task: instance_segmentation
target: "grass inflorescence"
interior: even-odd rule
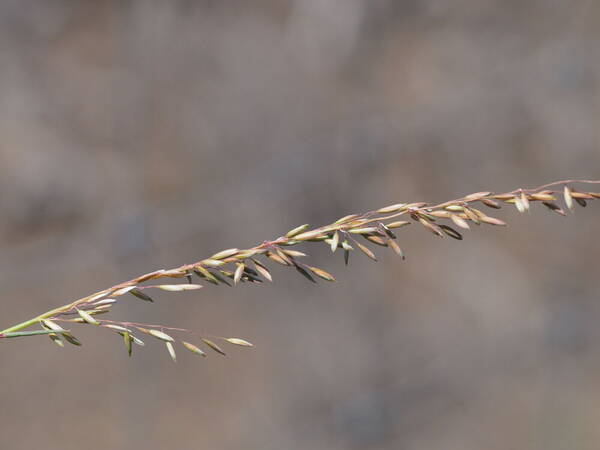
[[[176,361],[175,342],[191,352],[206,357],[203,347],[219,354],[226,355],[220,343],[248,347],[253,345],[246,340],[234,337],[209,336],[187,329],[126,321],[102,319],[122,297],[130,295],[147,302],[154,302],[154,290],[177,292],[200,289],[207,283],[215,285],[232,285],[273,281],[268,265],[274,263],[293,269],[314,284],[318,279],[335,282],[334,276],[321,268],[315,267],[304,262],[308,254],[291,248],[306,243],[326,245],[332,253],[342,253],[346,265],[351,255],[358,252],[377,262],[372,245],[388,248],[404,260],[405,253],[397,241],[397,234],[400,229],[413,224],[437,236],[462,240],[464,232],[475,225],[506,226],[504,221],[483,211],[498,210],[504,205],[514,206],[521,213],[528,211],[535,204],[541,204],[551,212],[565,216],[577,206],[585,207],[589,201],[600,198],[600,193],[575,189],[575,185],[600,184],[600,180],[564,180],[529,189],[517,189],[507,193],[479,192],[438,204],[429,204],[424,202],[398,203],[360,214],[347,215],[327,225],[312,229],[306,224],[296,227],[279,237],[248,249],[231,248],[216,253],[208,258],[172,269],[154,271],[82,298],[1,331],[0,338],[46,335],[56,344],[62,347],[65,342],[79,347],[81,343],[64,325],[92,325],[120,335],[127,352],[131,356],[134,345],[145,346],[140,336],[146,335],[163,343],[171,358]],[[197,339],[196,344],[174,337],[183,335]],[[29,332],[21,330],[38,324],[41,328]]]

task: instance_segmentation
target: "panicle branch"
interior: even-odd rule
[[[423,202],[397,203],[360,214],[346,215],[330,224],[312,229],[306,224],[296,227],[279,237],[248,249],[232,248],[220,251],[205,259],[168,270],[156,270],[79,299],[0,332],[0,338],[46,335],[59,346],[64,346],[64,341],[77,346],[82,345],[70,331],[60,326],[58,322],[93,325],[121,336],[127,352],[131,356],[133,344],[143,346],[144,342],[138,337],[139,333],[148,335],[164,344],[171,358],[176,362],[175,342],[179,342],[187,350],[198,355],[207,356],[199,345],[205,346],[216,353],[225,355],[225,351],[214,341],[221,341],[238,346],[251,347],[251,343],[243,339],[212,336],[186,329],[125,321],[108,320],[97,317],[110,312],[112,306],[128,294],[145,302],[154,302],[153,290],[176,292],[201,289],[204,285],[194,281],[216,285],[258,284],[273,280],[267,264],[274,263],[294,269],[314,284],[319,279],[332,282],[336,279],[327,271],[302,262],[307,254],[291,248],[300,244],[313,243],[325,245],[334,253],[340,249],[346,265],[355,248],[375,262],[378,258],[368,244],[389,248],[404,260],[405,254],[398,242],[397,231],[413,223],[436,236],[462,240],[464,232],[474,226],[486,225],[505,226],[506,222],[482,210],[498,210],[504,205],[513,206],[522,214],[538,202],[551,212],[565,216],[577,206],[585,207],[589,201],[600,198],[600,193],[578,190],[573,185],[600,184],[600,180],[563,180],[532,188],[521,188],[505,193],[479,192],[438,204],[431,204]],[[198,345],[173,337],[172,334],[185,334],[199,339]],[[34,331],[20,331],[37,324],[42,328]],[[157,280],[169,280],[160,284],[143,284]]]

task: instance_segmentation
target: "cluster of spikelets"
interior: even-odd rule
[[[251,343],[243,339],[200,335],[192,330],[149,324],[101,319],[122,296],[130,295],[147,302],[154,302],[149,292],[156,289],[173,292],[201,289],[202,285],[194,282],[194,276],[204,283],[229,285],[243,283],[260,283],[273,280],[266,263],[272,262],[295,270],[313,283],[318,279],[332,282],[336,279],[325,270],[307,264],[302,261],[308,254],[289,248],[307,242],[325,244],[332,252],[341,251],[347,265],[350,255],[356,250],[376,262],[376,256],[368,244],[389,248],[404,260],[404,252],[396,241],[397,230],[413,223],[440,237],[448,236],[462,241],[462,230],[468,230],[474,225],[506,226],[505,222],[482,211],[482,207],[493,210],[501,209],[502,204],[514,205],[519,212],[528,211],[533,203],[540,203],[551,211],[564,216],[567,210],[573,210],[575,204],[585,207],[588,201],[600,198],[600,193],[575,190],[574,184],[594,184],[600,181],[582,180],[565,180],[530,189],[519,189],[505,193],[479,192],[433,206],[424,202],[410,203],[399,203],[361,214],[347,215],[328,225],[312,229],[306,224],[295,228],[275,240],[268,241],[249,249],[234,248],[221,251],[206,259],[169,270],[158,270],[85,297],[0,332],[0,338],[6,338],[46,334],[57,345],[64,346],[63,340],[77,346],[82,345],[71,331],[58,324],[88,324],[119,334],[122,338],[128,354],[132,354],[133,345],[145,345],[139,336],[144,334],[163,342],[172,359],[176,361],[175,341],[196,355],[207,356],[201,345],[225,356],[225,351],[217,342],[250,347]],[[146,284],[160,279],[182,279],[178,284]],[[173,334],[197,337],[197,344],[173,338]],[[38,323],[42,329],[31,331],[20,331]],[[558,204],[559,196],[564,201],[565,209]]]

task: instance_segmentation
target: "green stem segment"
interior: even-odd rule
[[[72,305],[68,304],[70,305],[65,305],[46,312],[38,316],[23,322],[15,325],[4,330],[0,331],[0,337],[18,337],[16,336],[4,336],[8,334],[14,333],[36,324],[42,320],[50,317],[69,308]]]
[[[52,330],[35,330],[31,331],[23,331],[7,333],[2,333],[0,334],[0,338],[11,338],[28,336],[39,335],[46,335],[54,333],[56,333],[56,331]],[[66,330],[64,331],[68,331],[70,330]]]

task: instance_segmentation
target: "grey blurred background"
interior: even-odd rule
[[[3,327],[142,273],[198,260],[223,248],[252,246],[307,221],[318,226],[343,215],[404,201],[441,201],[482,190],[505,191],[569,177],[599,178],[600,3],[592,1],[387,0],[125,1],[61,1],[7,0],[0,2],[0,317]],[[400,241],[409,257],[403,262],[382,250],[377,265],[357,254],[347,269],[325,249],[311,248],[314,264],[334,273],[340,282],[315,286],[290,271],[274,268],[275,284],[160,295],[154,306],[132,300],[116,308],[112,317],[198,329],[214,334],[245,337],[257,345],[251,350],[233,348],[226,358],[213,354],[205,360],[180,350],[176,366],[160,344],[150,345],[128,359],[119,338],[86,326],[75,330],[85,346],[60,349],[44,337],[0,342],[0,448],[97,449],[403,449],[416,450],[597,449],[600,438],[600,313],[597,278],[599,205],[564,219],[538,207],[524,216],[509,208],[498,215],[511,223],[509,228],[477,228],[462,242],[441,240],[418,228],[402,230]]]

